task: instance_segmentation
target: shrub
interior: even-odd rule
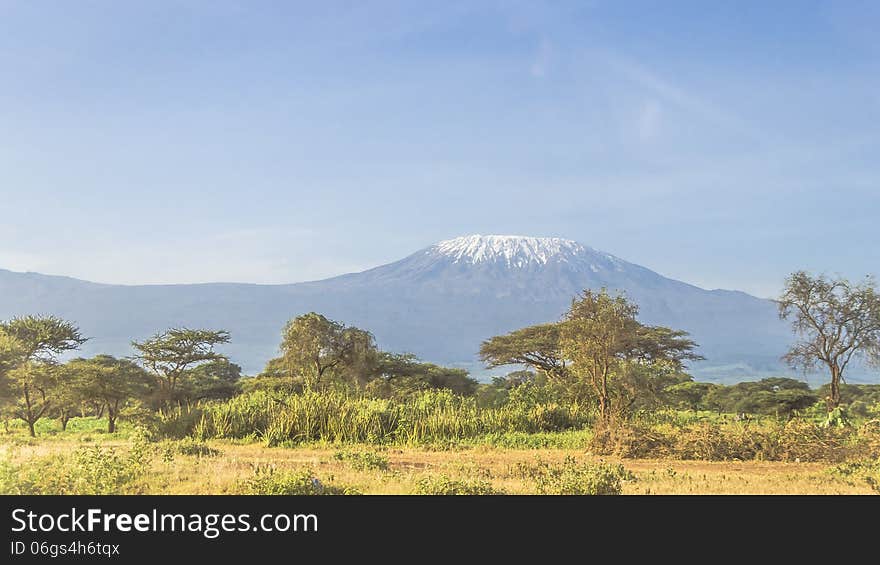
[[[180,440],[165,441],[160,447],[164,461],[168,462],[172,461],[175,455],[180,455],[200,457],[214,457],[221,454],[220,450],[210,447],[206,442],[190,438],[185,438]]]
[[[880,494],[880,457],[876,460],[866,460],[843,463],[828,469],[828,473],[850,484],[861,482],[867,483],[874,491]]]
[[[390,468],[388,458],[376,452],[366,451],[353,451],[343,450],[337,451],[334,455],[334,459],[347,463],[351,468],[362,471],[369,470],[375,470],[386,471]]]
[[[253,476],[239,483],[239,490],[242,494],[265,495],[348,495],[361,494],[352,488],[335,486],[328,481],[324,482],[318,479],[310,469],[304,469],[296,472],[284,471],[279,471],[273,466],[259,465],[254,468]]]
[[[425,476],[418,480],[414,493],[421,495],[492,495],[505,494],[502,490],[495,489],[490,482],[482,480],[472,480],[464,481],[451,479],[445,475],[437,475],[435,476]]]
[[[136,435],[132,440],[130,448],[126,450],[96,446],[82,446],[69,455],[54,455],[33,459],[16,466],[8,463],[0,464],[0,494],[79,494],[90,495],[113,494],[138,494],[143,490],[140,480],[147,472],[152,456],[145,435]]]
[[[619,495],[622,491],[622,481],[635,480],[635,476],[619,464],[601,463],[579,463],[569,455],[561,465],[552,465],[540,462],[535,467],[526,469],[524,474],[529,475],[535,480],[538,493],[543,494],[566,495]]]

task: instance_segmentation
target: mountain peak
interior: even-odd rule
[[[533,237],[514,235],[483,235],[475,234],[442,241],[429,248],[428,253],[440,255],[456,263],[476,264],[481,263],[502,263],[509,267],[524,267],[530,265],[545,265],[552,261],[567,262],[577,257],[581,257],[589,251],[586,247],[572,240],[547,237]]]

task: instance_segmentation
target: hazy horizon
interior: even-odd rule
[[[6,79],[0,94],[0,199],[7,214],[0,226],[0,268],[117,284],[230,282],[282,284],[322,279],[386,264],[441,240],[472,233],[507,233],[568,238],[701,288],[741,290],[760,297],[777,296],[786,275],[800,269],[857,278],[877,273],[876,219],[880,204],[878,161],[880,5],[866,2],[747,2],[725,5],[669,1],[660,9],[648,2],[454,2],[431,6],[391,3],[219,2],[84,3],[4,2],[0,7],[0,66]]]

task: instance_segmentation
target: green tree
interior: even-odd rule
[[[600,421],[607,424],[624,415],[638,401],[640,392],[651,386],[656,379],[665,379],[671,374],[680,373],[686,360],[703,359],[692,351],[697,345],[687,337],[687,332],[656,326],[644,325],[637,321],[638,307],[621,295],[612,296],[604,288],[599,293],[587,289],[573,302],[560,327],[560,348],[565,358],[570,360],[572,370],[577,377],[589,383],[595,395]]]
[[[151,373],[158,388],[158,402],[164,404],[178,400],[178,387],[182,378],[188,370],[205,363],[228,359],[214,350],[216,345],[228,343],[230,338],[229,333],[223,329],[218,331],[201,329],[173,328],[157,334],[142,342],[131,342],[137,353],[133,358]]]
[[[369,332],[328,319],[322,315],[313,312],[296,317],[287,323],[283,331],[281,350],[282,364],[289,377],[298,377],[302,379],[306,388],[315,388],[323,385],[332,378],[358,385],[364,385],[373,374],[378,352],[373,337]]]
[[[81,412],[82,403],[84,399],[79,388],[76,383],[75,376],[70,370],[68,364],[49,366],[43,368],[54,372],[51,379],[54,384],[54,399],[52,412],[56,415],[61,424],[62,431],[66,431],[67,425],[72,417]]]
[[[787,278],[783,294],[778,301],[779,314],[782,319],[791,319],[793,331],[800,339],[783,358],[794,368],[808,371],[824,364],[830,375],[830,385],[826,403],[828,410],[832,411],[840,405],[840,386],[844,379],[846,370],[853,359],[860,357],[876,363],[880,357],[880,300],[873,279],[869,278],[862,283],[854,284],[843,278],[831,279],[821,276],[814,277],[800,270]]]
[[[708,409],[709,406],[706,401],[707,396],[715,389],[721,386],[717,384],[688,380],[670,386],[665,389],[665,395],[668,405],[678,409],[693,410]]]
[[[12,359],[12,369],[7,369],[7,385],[11,397],[17,400],[11,410],[14,416],[26,422],[31,437],[35,437],[34,424],[52,407],[52,395],[55,375],[44,367],[56,364],[58,355],[77,349],[88,340],[82,336],[79,329],[69,322],[53,316],[22,316],[0,324],[0,330],[5,336],[6,347]]]
[[[463,369],[445,367],[430,363],[421,362],[417,357],[411,354],[399,354],[384,352],[379,352],[376,365],[376,378],[370,382],[369,388],[373,392],[385,397],[396,396],[404,396],[416,391],[431,389],[447,389],[461,395],[468,396],[473,395],[476,391],[478,383],[475,379],[470,378],[467,371]]]
[[[108,355],[100,355],[90,359],[77,358],[67,364],[68,370],[74,375],[72,380],[81,396],[97,401],[105,407],[108,421],[108,433],[115,433],[117,422],[124,408],[131,402],[144,397],[149,393],[152,378],[143,368],[130,360],[118,359]]]
[[[816,403],[817,397],[805,382],[783,377],[773,377],[755,381],[746,381],[727,386],[716,386],[706,395],[705,403],[720,412],[770,415],[791,417],[796,410],[801,410]]]
[[[490,368],[511,365],[524,365],[530,367],[552,379],[565,379],[568,375],[567,364],[560,345],[560,325],[551,323],[531,326],[516,330],[507,334],[493,337],[484,341],[481,345],[479,354],[482,361]]]
[[[23,352],[20,344],[0,327],[0,414],[3,418],[4,424],[8,431],[8,423],[9,419],[12,415],[12,408],[15,402],[15,395],[13,390],[10,372],[21,364],[23,356]]]
[[[185,371],[181,383],[182,394],[188,402],[210,399],[215,400],[229,399],[239,392],[239,382],[242,377],[240,366],[225,359],[219,359],[207,362]]]

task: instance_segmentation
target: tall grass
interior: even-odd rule
[[[563,406],[557,403],[509,403],[497,408],[479,408],[475,399],[456,395],[448,391],[426,391],[404,401],[378,399],[332,391],[306,393],[281,397],[266,392],[258,391],[242,395],[225,402],[211,403],[193,407],[180,407],[160,415],[160,432],[171,437],[190,435],[198,439],[239,439],[251,437],[261,438],[269,446],[319,441],[338,443],[375,443],[422,444],[473,438],[489,434],[554,432],[583,427],[590,422],[590,413],[579,405]]]

